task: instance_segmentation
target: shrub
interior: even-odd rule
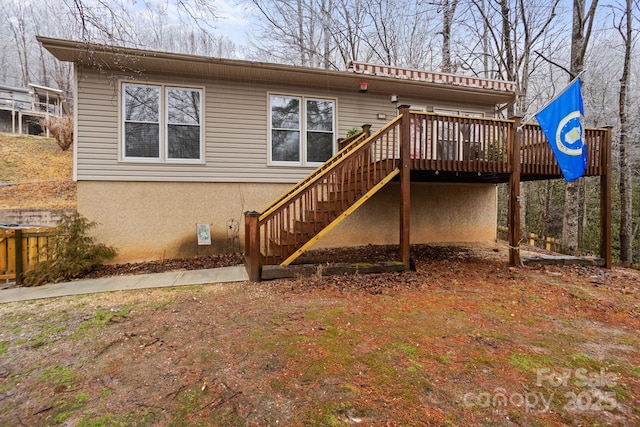
[[[49,116],[41,121],[42,126],[49,129],[50,134],[53,136],[59,146],[63,151],[67,151],[73,144],[73,127],[74,129],[73,118],[71,115],[65,115],[63,116]]]
[[[362,131],[362,129],[358,127],[353,127],[347,131],[346,137],[348,138]]]
[[[37,286],[48,283],[55,283],[72,279],[87,273],[94,267],[106,260],[112,259],[116,254],[116,250],[112,247],[97,243],[93,237],[87,235],[88,231],[97,225],[97,222],[90,221],[78,213],[72,214],[63,214],[58,229],[60,235],[47,249],[50,255],[48,260],[38,263],[34,270],[25,273],[23,282],[30,286]]]

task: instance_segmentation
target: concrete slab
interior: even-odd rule
[[[604,259],[596,257],[584,256],[555,255],[541,254],[529,254],[525,255],[523,254],[521,258],[524,265],[581,265],[600,266],[604,266]]]
[[[195,285],[214,283],[226,283],[247,281],[248,277],[244,265],[211,269],[169,272],[150,274],[122,276],[117,276],[95,279],[90,279],[33,287],[23,287],[0,290],[0,303],[4,303],[67,296],[105,292],[113,291]]]

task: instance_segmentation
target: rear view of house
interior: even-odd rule
[[[372,244],[397,244],[401,222],[411,222],[410,243],[445,242],[486,242],[496,240],[496,182],[507,182],[513,171],[511,155],[514,123],[494,120],[497,112],[517,99],[513,83],[356,63],[347,71],[334,71],[98,45],[40,37],[38,41],[58,59],[75,63],[76,142],[74,148],[79,212],[100,224],[96,238],[119,249],[117,262],[201,255],[216,252],[242,251],[245,240],[244,212],[274,210],[278,224],[259,223],[258,227],[274,229],[274,236],[265,234],[260,245],[264,261],[274,245],[281,251],[272,262],[284,262],[311,242],[325,247]],[[324,164],[333,172],[305,206],[295,200],[286,214],[277,199],[291,197],[294,185]],[[325,221],[307,224],[304,233],[295,231],[297,221],[322,213],[335,189],[343,187],[347,175],[363,186],[341,196],[341,211],[327,211]],[[400,139],[408,139],[411,202],[406,212],[400,213]],[[338,177],[336,154],[343,144],[355,148],[360,158],[357,168]],[[197,224],[209,225],[211,245],[198,245]],[[560,176],[547,159],[538,178]],[[362,172],[365,164],[388,165],[366,173]],[[363,148],[358,145],[370,136],[378,139]],[[338,142],[354,129],[360,132],[345,142]],[[403,121],[398,114],[400,105],[406,106]],[[285,222],[295,228],[287,232]]]

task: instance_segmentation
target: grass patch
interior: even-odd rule
[[[40,379],[47,384],[51,386],[55,386],[57,390],[64,391],[74,388],[77,384],[78,380],[76,375],[73,371],[66,367],[57,365],[58,366],[52,366],[45,369],[39,375]]]
[[[130,303],[118,310],[113,309],[109,310],[99,310],[94,313],[92,319],[81,323],[76,331],[70,336],[74,339],[78,339],[88,337],[91,331],[98,332],[116,319],[123,319],[127,317],[135,305],[134,303]]]
[[[0,182],[20,182],[68,179],[72,177],[73,171],[73,153],[69,151],[62,151],[57,145],[54,139],[28,135],[16,136],[0,132],[0,166]]]
[[[164,308],[175,302],[175,298],[171,298],[165,301],[156,303],[152,305],[152,308],[157,310],[160,309]]]
[[[450,362],[449,358],[445,355],[443,355],[437,354],[439,355],[434,355],[432,356],[434,360],[443,365],[448,365]]]
[[[584,368],[591,371],[599,371],[602,364],[599,360],[595,359],[588,355],[584,353],[576,353],[568,356],[570,362],[569,366],[573,368]]]
[[[97,416],[91,415],[87,415],[81,418],[77,423],[77,427],[112,427],[135,426],[150,426],[156,424],[155,415],[147,410],[143,412],[137,413],[129,412],[118,416],[112,415]]]
[[[509,358],[509,362],[512,366],[521,371],[528,373],[536,372],[536,370],[549,366],[553,365],[552,361],[546,356],[542,355],[533,355],[521,353],[514,353]]]

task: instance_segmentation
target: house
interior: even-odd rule
[[[6,132],[37,135],[43,132],[41,121],[50,116],[61,116],[70,112],[64,94],[61,90],[33,84],[29,84],[29,88],[22,88],[0,85],[0,132]],[[48,128],[43,131],[48,134]]]
[[[496,183],[510,181],[519,170],[512,162],[521,152],[514,149],[515,122],[494,119],[499,111],[517,100],[514,83],[357,63],[344,72],[134,49],[39,37],[40,43],[59,60],[75,63],[75,107],[76,123],[74,152],[79,212],[100,224],[95,234],[99,241],[119,248],[118,262],[165,258],[241,250],[241,241],[264,262],[289,263],[291,256],[316,242],[323,247],[374,244],[397,244],[399,228],[405,244],[428,242],[487,242],[496,240]],[[550,159],[532,162],[546,169],[529,169],[523,164],[522,175],[526,180],[560,176]],[[197,224],[208,225],[211,245],[198,245]],[[523,155],[547,155],[535,139]],[[602,174],[600,158],[595,159],[590,173]],[[334,154],[344,145],[357,157]],[[341,141],[352,128],[363,129],[345,141]],[[248,215],[248,220],[242,219],[245,212],[261,210],[263,214]],[[320,166],[322,170],[296,186]],[[274,246],[285,252],[270,255]],[[356,169],[341,169],[346,162]],[[598,141],[607,139],[598,132]]]

